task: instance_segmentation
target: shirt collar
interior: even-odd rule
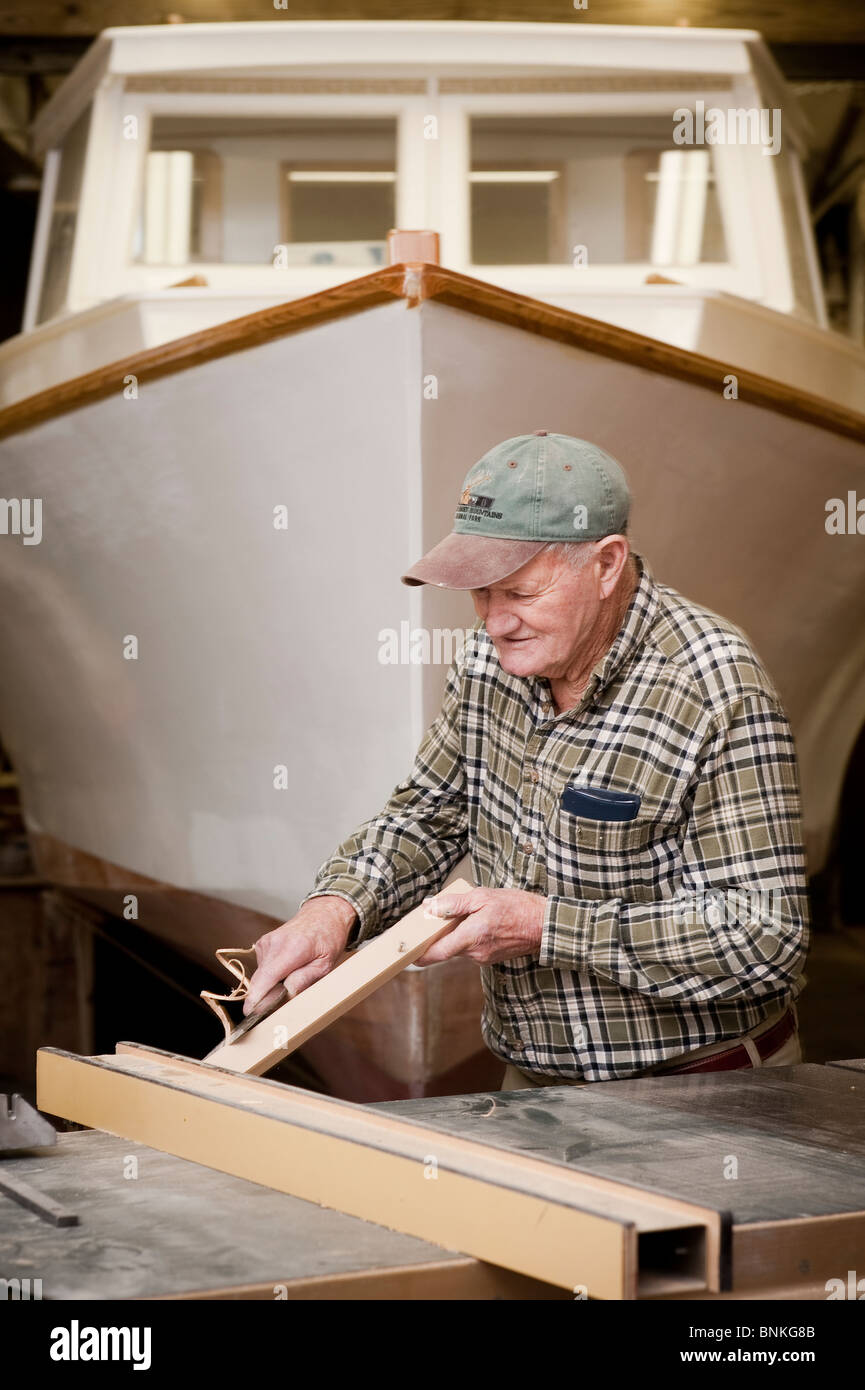
[[[590,687],[594,684],[595,694],[605,687],[643,644],[655,620],[659,605],[659,593],[649,566],[643,557],[632,551],[638,570],[638,583],[620,629],[611,647],[593,669]]]

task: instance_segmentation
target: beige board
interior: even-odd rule
[[[123,1043],[117,1055],[85,1058],[45,1048],[37,1058],[38,1105],[46,1112],[112,1133],[432,1242],[443,1247],[594,1298],[625,1299],[665,1292],[692,1293],[720,1288],[723,1238],[722,1213],[577,1171],[555,1163],[441,1133],[432,1128],[263,1079],[241,1076],[184,1058]],[[669,1249],[688,1247],[693,1258],[667,1269],[663,1257],[666,1235]]]
[[[254,1075],[262,1074],[415,961],[437,940],[452,929],[459,918],[444,919],[430,916],[421,905],[350,956],[324,977],[279,1007],[235,1041],[225,1041],[208,1054],[206,1062],[228,1069]],[[441,893],[468,893],[473,886],[460,878],[442,888]]]

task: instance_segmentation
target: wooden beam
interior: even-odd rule
[[[642,1283],[657,1291],[719,1289],[728,1254],[729,1220],[725,1213],[582,1173],[565,1165],[451,1136],[433,1128],[282,1085],[128,1045],[122,1055],[84,1058],[50,1049],[40,1049],[37,1060],[38,1104],[43,1110],[377,1223],[572,1291],[585,1288],[591,1298],[637,1298]],[[676,1252],[675,1270],[664,1256]],[[682,1249],[690,1251],[683,1270]]]
[[[865,30],[861,7],[844,0],[826,0],[818,7],[809,0],[714,0],[655,0],[650,7],[645,0],[606,0],[601,12],[591,8],[579,11],[553,0],[475,0],[292,0],[287,25],[294,21],[413,20],[520,21],[593,24],[600,18],[608,25],[692,26],[759,30],[767,40],[808,43],[831,37],[836,45],[862,40]],[[94,35],[107,27],[163,24],[170,7],[147,0],[79,0],[73,6],[66,0],[28,0],[26,7],[17,0],[0,2],[0,33],[14,37]],[[177,9],[187,23],[262,20],[263,10],[255,0],[187,0]],[[283,17],[286,11],[272,12]]]
[[[206,1061],[233,1071],[261,1075],[418,959],[435,941],[451,930],[458,920],[429,917],[422,905],[348,957],[328,974],[276,1009],[260,1022],[235,1040],[222,1043],[207,1055]],[[469,893],[473,886],[460,878],[445,886],[444,893]]]

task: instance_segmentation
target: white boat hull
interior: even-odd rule
[[[745,627],[776,681],[798,737],[811,868],[825,857],[846,764],[865,711],[865,548],[860,537],[826,533],[826,499],[865,491],[865,450],[853,427],[824,427],[797,403],[724,398],[723,369],[666,357],[620,334],[614,356],[589,323],[505,296],[473,309],[471,282],[436,269],[425,298],[422,272],[408,272],[412,296],[359,300],[340,318],[295,320],[278,332],[259,314],[231,347],[182,369],[143,361],[136,399],[123,394],[130,365],[34,408],[29,424],[7,412],[0,464],[3,495],[43,499],[43,536],[37,546],[9,534],[0,545],[1,728],[18,773],[27,823],[45,871],[122,916],[130,892],[146,907],[137,920],[201,958],[226,940],[231,920],[251,940],[266,923],[286,919],[309,889],[316,868],[343,836],[377,808],[408,769],[418,740],[437,709],[447,665],[414,665],[406,632],[465,629],[474,619],[467,594],[402,587],[398,576],[449,528],[462,480],[471,463],[498,440],[540,428],[591,438],[623,462],[635,494],[633,540],[659,578]],[[184,897],[194,912],[159,911],[167,896]],[[398,662],[384,663],[387,631],[397,634]],[[274,528],[275,508],[287,507],[287,529]]]

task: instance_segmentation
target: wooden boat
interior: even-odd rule
[[[634,541],[659,578],[744,626],[776,680],[798,736],[811,871],[825,863],[844,777],[865,710],[865,553],[857,527],[864,480],[863,353],[827,329],[798,167],[799,135],[792,107],[756,35],[705,31],[613,30],[600,26],[231,24],[106,31],[41,115],[36,139],[49,152],[24,332],[1,346],[0,477],[4,498],[41,501],[41,535],[7,534],[0,545],[0,728],[19,775],[26,823],[40,871],[54,882],[207,962],[217,946],[243,944],[291,914],[328,851],[387,797],[436,711],[452,646],[473,619],[467,595],[401,587],[398,575],[449,528],[464,472],[495,441],[540,427],[593,439],[623,462],[635,490]],[[628,124],[715,94],[731,103],[783,105],[788,135],[777,157],[732,144],[715,163],[717,214],[732,251],[726,262],[694,259],[671,222],[682,263],[622,258],[612,265],[472,263],[495,252],[495,212],[525,180],[476,183],[499,200],[474,195],[468,174],[567,176],[566,159],[540,167],[531,121],[587,121],[590,151],[603,132],[627,163]],[[476,968],[459,962],[405,974],[307,1047],[308,1056],[337,1095],[378,1099],[494,1086],[497,1067],[481,1047]],[[248,205],[252,136],[290,204],[275,240],[291,251],[286,265],[240,263],[234,212]],[[317,187],[340,197],[345,172],[397,197],[364,201],[364,236],[325,240]],[[384,255],[390,210],[401,225],[438,226],[448,267],[415,260],[355,272]],[[440,138],[432,169],[411,143],[412,126],[435,100]],[[551,193],[534,211],[552,258],[562,212]],[[639,170],[657,174],[664,141],[652,124]],[[505,167],[495,140],[513,142],[520,121],[526,137]],[[719,245],[703,187],[704,246]],[[283,159],[281,127],[290,137],[307,151]],[[392,122],[395,150],[383,147],[379,121]],[[484,152],[472,162],[473,121]],[[284,193],[295,172],[302,197]]]

